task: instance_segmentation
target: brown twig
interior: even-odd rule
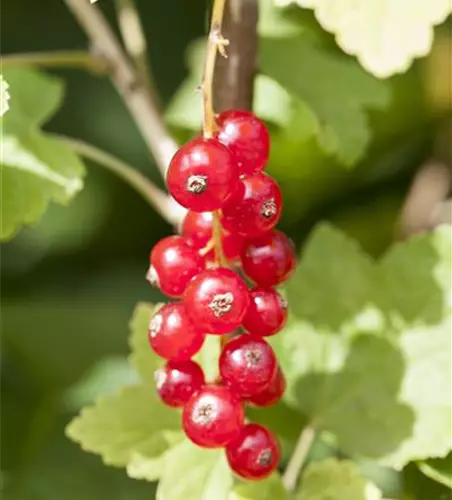
[[[219,58],[215,70],[215,82],[214,105],[217,113],[228,109],[252,109],[254,79],[256,71],[257,48],[258,42],[257,30],[258,12],[258,0],[228,0],[225,7],[223,23],[223,33],[226,39],[231,40],[228,49],[228,58]]]
[[[419,170],[414,179],[405,201],[400,218],[400,228],[401,236],[404,238],[417,233],[430,230],[442,223],[450,223],[451,217],[451,204],[447,200],[452,184],[452,179],[451,170],[443,163],[436,161],[430,161]]]
[[[177,145],[166,128],[156,102],[154,102],[145,85],[140,80],[135,70],[124,53],[118,41],[98,6],[90,4],[88,0],[65,0],[66,4],[88,36],[94,48],[108,63],[111,69],[111,77],[116,87],[121,95],[157,164],[161,173],[165,175],[167,167],[171,158],[177,149]]]

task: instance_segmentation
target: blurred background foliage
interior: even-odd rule
[[[144,278],[149,250],[157,240],[171,232],[171,228],[129,187],[96,166],[88,164],[85,188],[67,208],[52,204],[38,225],[25,229],[1,249],[2,308],[1,393],[2,414],[1,487],[6,500],[96,499],[107,498],[114,500],[152,498],[151,486],[127,479],[124,471],[104,467],[98,458],[85,453],[63,436],[63,427],[77,410],[100,392],[108,392],[133,377],[123,358],[127,351],[127,324],[137,300],[155,302],[162,298],[148,286]],[[270,170],[282,185],[286,204],[282,227],[299,245],[318,220],[329,220],[357,239],[368,253],[379,256],[396,237],[399,213],[414,174],[424,162],[448,149],[448,142],[437,142],[449,112],[446,93],[449,30],[447,23],[437,28],[435,45],[429,57],[415,62],[406,74],[395,76],[386,81],[392,95],[387,109],[368,111],[372,136],[365,154],[351,171],[323,151],[315,137],[299,133],[305,114],[295,119],[289,128],[272,124],[272,156]],[[52,72],[63,77],[67,84],[64,105],[45,128],[50,131],[84,139],[128,161],[161,184],[158,173],[129,115],[108,80],[71,69]],[[186,55],[189,45],[206,34],[206,1],[196,0],[139,1],[139,5],[149,42],[151,65],[163,103],[168,104],[188,74]],[[84,48],[85,39],[61,0],[4,0],[2,7],[2,53]],[[303,20],[331,51],[337,50],[331,37],[320,30],[310,13]],[[384,476],[386,491],[397,492],[399,478]],[[191,132],[180,126],[173,129],[182,142]],[[104,0],[102,6],[113,21],[114,15],[112,2]],[[409,482],[418,481],[419,470],[408,471]],[[194,94],[192,105],[200,107],[200,99]]]

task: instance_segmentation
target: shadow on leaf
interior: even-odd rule
[[[404,362],[400,351],[388,340],[369,335],[360,335],[352,342],[350,350],[341,369],[335,373],[310,373],[300,378],[295,388],[295,395],[300,409],[309,416],[315,426],[334,433],[342,450],[352,455],[363,455],[369,457],[379,457],[394,451],[405,440],[411,436],[415,417],[410,407],[397,401],[398,395],[404,372]]]

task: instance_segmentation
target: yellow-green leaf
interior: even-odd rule
[[[334,459],[329,459],[318,462],[315,462],[309,465],[302,476],[301,484],[295,500],[381,500],[382,496],[381,491],[372,483],[363,477],[353,462],[349,461],[341,461]]]
[[[425,56],[432,46],[434,26],[443,22],[452,11],[452,3],[448,0],[367,0],[363,1],[347,0],[275,0],[278,5],[286,5],[295,1],[299,6],[313,9],[318,20],[322,27],[334,34],[338,45],[347,53],[356,56],[364,68],[378,77],[385,78],[408,69],[414,58]]]

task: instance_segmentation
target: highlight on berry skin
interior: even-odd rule
[[[188,439],[202,448],[223,448],[232,471],[244,480],[263,480],[279,466],[280,454],[277,438],[264,426],[245,422],[246,406],[266,408],[279,402],[284,396],[286,383],[282,367],[266,338],[281,334],[287,319],[288,303],[275,287],[287,280],[296,266],[293,244],[276,226],[282,214],[283,204],[281,191],[276,181],[263,172],[269,157],[269,135],[265,124],[250,111],[230,110],[217,115],[217,129],[211,138],[198,137],[182,146],[170,162],[167,177],[168,192],[183,206],[188,209],[180,228],[181,234],[165,237],[151,250],[147,278],[150,284],[175,301],[169,302],[155,312],[149,323],[149,346],[164,361],[155,373],[156,389],[162,403],[182,412],[182,427]],[[202,365],[192,360],[202,349],[207,335],[216,336],[221,348],[216,377],[206,379]]]

